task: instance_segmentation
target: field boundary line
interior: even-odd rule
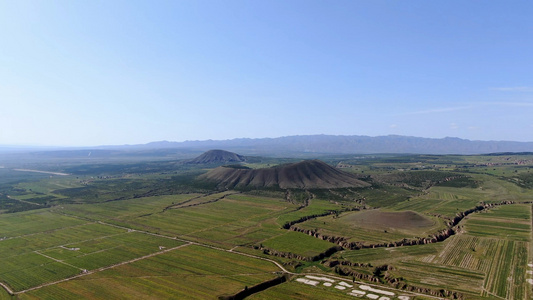
[[[0,286],[2,286],[10,295],[14,295],[14,292],[5,284],[1,282],[0,281]]]
[[[82,219],[88,222],[87,223],[79,224],[65,227],[53,229],[48,230],[39,232],[32,233],[19,235],[17,236],[6,237],[5,239],[1,240],[0,241],[1,241],[18,238],[24,238],[30,236],[32,236],[45,233],[50,233],[61,230],[65,229],[76,228],[74,227],[84,226],[95,222],[94,220],[90,220]],[[64,214],[66,216],[70,216],[65,214]]]
[[[488,294],[493,296],[504,300],[508,300],[508,298],[504,298],[493,293],[484,288],[481,290],[484,291]]]
[[[197,199],[199,199],[213,195],[219,194],[221,193],[215,193],[206,195],[199,197],[193,198],[183,202],[165,207],[162,212],[164,212],[167,210],[185,208],[197,206],[205,204],[213,203],[224,199],[228,196],[238,194],[240,194],[240,192],[221,192],[225,194],[220,197],[210,200],[203,202],[188,204],[187,203],[191,202]],[[188,205],[183,205],[186,204]]]
[[[25,172],[30,172],[39,173],[48,174],[60,176],[69,176],[70,174],[58,172],[44,171],[40,170],[26,169],[13,169],[11,170]]]
[[[80,270],[84,270],[83,269],[67,263],[63,261],[49,256],[39,252],[40,251],[32,251],[35,253],[42,256],[52,260],[63,264]]]
[[[14,198],[9,195],[7,195],[5,196],[9,199],[18,201],[23,203],[35,205],[39,206],[43,206],[42,204],[36,203],[29,201],[18,199]]]
[[[288,271],[279,263],[273,260],[266,258],[245,253],[234,251],[232,249],[228,250],[211,246],[205,245],[199,245],[202,246],[210,248],[217,250],[225,251],[227,252],[245,256],[270,262],[274,264],[279,268],[285,273],[290,274],[295,274]]]

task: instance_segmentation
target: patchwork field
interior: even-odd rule
[[[20,299],[47,299],[51,298],[74,299],[84,298],[97,299],[120,299],[124,298],[149,299],[213,299],[215,295],[233,294],[244,288],[276,277],[275,272],[280,270],[272,263],[236,254],[193,245],[186,245],[176,250],[106,270],[25,293],[20,295]]]
[[[210,182],[196,181],[195,177],[211,167],[174,164],[183,171],[162,162],[144,165],[147,169],[161,167],[160,171],[126,174],[123,170],[141,170],[143,165],[113,166],[68,166],[68,173],[82,172],[78,175],[60,176],[28,172],[0,171],[0,267],[1,299],[213,299],[254,291],[248,299],[441,299],[531,299],[533,294],[532,215],[533,192],[529,186],[529,169],[508,164],[508,160],[483,157],[439,156],[376,157],[365,160],[333,157],[330,161],[350,171],[367,184],[351,188],[299,189],[265,189],[217,190]],[[92,170],[122,170],[114,174],[91,174]],[[252,169],[266,165],[257,158],[259,164],[247,163]],[[489,170],[484,164],[507,163]],[[286,282],[269,282],[282,277]],[[350,165],[353,160],[363,165]],[[274,285],[266,290],[263,285]]]
[[[401,277],[418,286],[436,289],[441,288],[452,289],[470,296],[466,298],[490,297],[499,297],[505,299],[526,299],[530,293],[531,285],[527,282],[528,258],[531,241],[531,205],[508,205],[497,207],[488,211],[468,216],[464,226],[465,232],[453,236],[442,243],[396,248],[366,249],[355,251],[345,251],[337,255],[354,262],[368,262],[376,265],[388,263],[395,267],[390,273],[397,277]]]
[[[59,280],[77,275],[81,273],[127,261],[150,254],[155,253],[167,248],[172,248],[183,244],[183,242],[148,234],[131,231],[97,223],[86,223],[80,225],[9,238],[0,242],[2,257],[0,257],[0,277],[13,291],[17,292],[38,286],[42,284]]]

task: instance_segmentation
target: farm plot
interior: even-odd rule
[[[398,263],[398,269],[394,271],[394,275],[397,276],[407,278],[409,282],[417,286],[424,286],[432,288],[436,290],[444,289],[456,291],[467,294],[479,295],[482,290],[485,273],[461,268],[423,262],[406,261]]]
[[[428,189],[425,194],[409,199],[391,207],[392,209],[401,211],[404,210],[411,210],[422,213],[433,214],[439,214],[448,217],[453,217],[458,213],[474,207],[481,202],[490,203],[498,203],[504,201],[531,201],[531,196],[529,191],[521,188],[511,183],[488,176],[477,174],[472,174],[473,178],[481,185],[477,188],[462,188],[443,186],[434,186]]]
[[[435,268],[442,266],[454,267],[458,270],[476,272],[483,277],[480,285],[477,275],[463,277],[461,281],[468,282],[474,287],[480,286],[482,289],[471,289],[483,296],[495,296],[507,299],[524,299],[527,295],[526,271],[531,230],[530,229],[530,205],[509,205],[495,208],[486,213],[480,213],[469,216],[465,223],[466,233],[453,236],[442,243],[442,250],[437,253],[429,253],[416,259],[426,266],[420,266],[421,270]],[[422,283],[431,283],[431,277],[436,283],[440,280],[452,287],[458,283],[452,278],[431,275],[432,271],[428,271],[425,282],[402,271],[411,269],[410,264],[418,265],[410,260],[401,265],[399,274],[403,274],[410,280],[418,280]]]
[[[177,209],[192,206],[200,205],[209,203],[215,201],[219,200],[229,195],[237,193],[238,192],[232,191],[224,191],[226,192],[217,193],[206,195],[204,195],[192,198],[186,201],[181,202],[168,207],[166,208],[169,209]]]
[[[82,269],[92,270],[130,260],[166,249],[175,247],[183,244],[183,242],[137,232],[128,232],[118,235],[91,240],[67,245],[40,252],[55,259],[62,259],[65,263],[76,266]]]
[[[325,200],[315,199],[311,199],[309,205],[303,208],[280,215],[277,219],[278,226],[283,226],[288,222],[297,220],[303,217],[322,214],[340,209],[341,207],[335,204]]]
[[[283,252],[288,252],[306,257],[312,257],[324,252],[328,249],[335,246],[335,244],[315,238],[306,234],[290,231],[278,236],[264,241],[260,244],[269,249],[272,249]]]
[[[166,207],[184,202],[202,195],[198,194],[179,194],[175,195],[153,196],[102,203],[79,205],[64,205],[60,211],[80,217],[103,221],[115,219],[139,217],[139,216],[163,211]]]
[[[419,260],[425,257],[435,257],[442,248],[442,243],[430,244],[404,247],[382,248],[369,248],[357,250],[349,250],[336,253],[334,258],[342,258],[355,263],[370,263],[373,265],[378,265],[389,264],[401,261]]]
[[[486,213],[476,214],[469,218],[465,226],[469,234],[482,237],[490,236],[497,239],[479,238],[482,240],[493,240],[494,245],[487,257],[491,259],[487,273],[487,277],[484,284],[485,294],[490,294],[499,296],[508,299],[524,299],[530,286],[526,282],[526,271],[528,259],[528,252],[531,240],[531,205],[509,205],[495,208]]]
[[[136,232],[128,232],[127,230],[97,223],[91,223],[75,224],[75,222],[60,222],[64,220],[73,221],[63,216],[47,212],[38,211],[20,213],[23,220],[44,220],[45,229],[54,228],[50,230],[12,237],[0,241],[0,267],[0,281],[15,291],[20,291],[43,284],[56,281],[77,275],[84,269],[90,270],[114,264],[156,252],[166,248],[174,247],[184,243],[174,240]],[[62,228],[46,227],[46,219],[55,215],[58,220],[58,224],[69,225]],[[34,228],[26,227],[28,231]],[[43,216],[47,218],[38,218]]]
[[[86,223],[85,221],[70,217],[58,215],[53,213],[48,210],[41,210],[37,211],[33,211],[8,214],[0,214],[0,238],[7,237],[14,237],[50,231],[71,226],[74,226]]]
[[[52,282],[80,274],[80,269],[75,267],[51,260],[44,257],[40,258],[38,254],[30,254],[23,257],[28,260],[22,262],[26,267],[29,263],[34,266],[22,268],[19,264],[16,269],[9,272],[4,272],[0,274],[0,280],[4,283],[11,287],[12,290],[19,291],[33,287],[45,283]]]
[[[453,217],[457,213],[467,210],[479,204],[480,198],[481,195],[473,189],[469,188],[439,187],[433,187],[429,189],[429,193],[416,197],[410,199],[392,207],[392,209],[399,211],[410,210],[421,213],[434,214],[440,214],[449,217]]]
[[[518,241],[531,241],[531,209],[529,205],[507,205],[505,206],[497,207],[486,212],[474,214],[468,217],[468,221],[465,226],[465,228],[469,235],[484,237],[499,238]]]
[[[114,223],[151,232],[180,237],[191,240],[229,248],[240,244],[243,236],[249,237],[256,236],[263,238],[284,232],[280,229],[272,229],[272,219],[285,212],[294,209],[294,206],[280,201],[266,201],[260,197],[232,195],[218,201],[201,205],[168,210],[164,212],[131,218],[122,218],[113,221]],[[248,241],[252,243],[258,240],[252,239]],[[265,221],[269,226],[263,227]]]
[[[411,211],[394,212],[390,212],[379,210],[365,210],[358,212],[350,212],[342,214],[340,217],[332,216],[327,216],[313,219],[297,225],[300,228],[318,230],[319,233],[330,236],[342,236],[347,238],[351,241],[365,242],[366,244],[398,241],[405,238],[422,237],[426,236],[444,228],[442,221],[435,217],[424,216]]]
[[[22,299],[41,299],[54,298],[77,299],[85,298],[98,299],[122,299],[126,294],[129,298],[142,299],[212,299],[219,295],[228,295],[233,294],[245,288],[276,277],[275,272],[279,270],[275,265],[269,262],[232,253],[199,246],[190,245],[165,253],[96,273],[28,292],[18,296]]]
[[[434,263],[482,272],[484,278],[480,295],[486,296],[495,295],[507,299],[525,299],[526,293],[526,269],[529,246],[527,242],[523,242],[498,239],[483,238],[465,235],[451,238],[443,251],[436,256],[429,256],[422,260],[426,263]]]
[[[489,220],[482,218],[473,217],[469,219],[465,227],[469,235],[484,237],[500,238],[505,239],[509,239],[519,241],[530,241],[531,224],[525,224],[493,220]]]
[[[487,273],[491,265],[491,261],[498,245],[498,240],[492,239],[484,239],[467,235],[458,235],[450,238],[445,242],[442,250],[437,255],[427,256],[421,259],[422,261],[450,266],[454,266],[474,270],[481,271]]]
[[[485,292],[484,295],[490,294],[499,296],[508,299],[526,299],[527,291],[530,287],[526,282],[526,270],[528,258],[528,243],[500,240],[499,244],[486,279],[484,285]]]
[[[369,249],[363,249],[355,251],[343,251],[335,254],[334,258],[347,260],[358,263],[389,264],[393,266],[392,274],[398,277],[402,277],[410,284],[417,286],[438,289],[442,288],[463,293],[467,298],[486,297],[499,297],[505,299],[527,299],[529,286],[526,276],[531,230],[531,207],[527,205],[506,205],[491,209],[487,212],[472,214],[463,221],[464,231],[452,236],[442,243],[404,247]]]
[[[93,223],[86,223],[84,224],[76,225],[44,232],[10,238],[0,241],[0,250],[3,255],[0,260],[9,259],[14,256],[33,251],[40,251],[66,244],[115,235],[125,232],[125,230]]]

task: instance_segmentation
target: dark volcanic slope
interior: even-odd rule
[[[222,164],[238,162],[243,162],[246,160],[244,156],[239,155],[235,153],[222,150],[210,150],[190,161],[187,163],[196,164],[207,164],[222,163]]]
[[[283,189],[290,188],[333,188],[356,187],[368,186],[369,184],[359,180],[352,174],[344,172],[332,167],[325,163],[318,160],[311,160],[297,163],[283,165],[270,168],[258,169],[242,169],[222,166],[212,170],[202,176],[202,178],[215,181],[221,186],[229,188],[236,187],[267,187],[278,186]]]

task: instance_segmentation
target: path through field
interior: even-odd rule
[[[40,173],[55,175],[62,176],[66,176],[70,175],[70,174],[58,172],[43,171],[39,170],[27,169],[12,169],[15,171],[29,172]]]
[[[6,197],[12,200],[14,200],[24,203],[33,205],[42,206],[42,204],[32,202],[18,199],[14,198],[9,195],[6,195]]]

